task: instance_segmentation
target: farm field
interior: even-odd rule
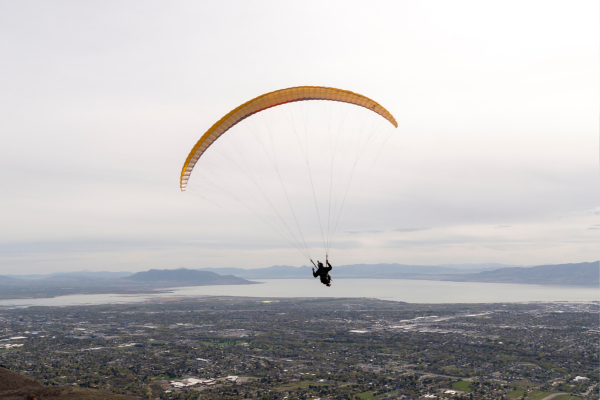
[[[524,390],[520,389],[519,390],[515,390],[510,392],[506,394],[507,397],[512,398],[518,398],[522,396],[525,392]]]
[[[467,392],[471,390],[471,383],[466,381],[460,381],[452,384],[453,389],[454,389]]]

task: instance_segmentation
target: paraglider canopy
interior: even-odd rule
[[[389,121],[394,127],[398,127],[396,120],[389,111],[373,100],[359,94],[350,91],[327,87],[309,86],[300,86],[291,88],[283,89],[261,95],[239,106],[227,114],[217,122],[203,135],[190,152],[183,166],[180,178],[180,188],[184,192],[191,173],[198,160],[211,144],[236,124],[254,114],[272,107],[293,102],[312,100],[328,100],[358,105],[373,111]]]

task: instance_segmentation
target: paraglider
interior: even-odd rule
[[[390,126],[396,128],[398,124],[392,114],[377,102],[355,92],[327,87],[301,86],[279,90],[261,95],[232,110],[211,126],[196,143],[185,160],[180,177],[180,191],[196,187],[195,195],[233,214],[252,225],[253,216],[314,264],[322,284],[331,286],[331,266],[328,261],[329,251],[343,221],[352,205],[354,191],[360,189],[376,159],[391,135]],[[319,235],[326,255],[326,266],[316,267],[310,254],[316,248]]]
[[[314,267],[312,270],[314,279],[315,278],[319,277],[321,282],[328,287],[332,286],[331,285],[331,276],[329,273],[332,269],[332,267],[328,260],[328,256],[326,256],[326,260],[327,268],[321,262],[317,260],[316,266],[314,262],[311,258],[311,263],[317,268],[316,272]]]

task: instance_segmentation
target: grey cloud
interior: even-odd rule
[[[186,247],[198,248],[202,249],[245,250],[253,249],[254,250],[279,249],[288,249],[295,248],[291,245],[283,242],[273,241],[228,241],[206,240],[186,240],[181,243]],[[316,243],[306,242],[309,248],[318,246],[321,243]]]
[[[344,241],[340,240],[341,241],[337,241],[332,244],[332,249],[344,250],[348,250],[362,248],[365,246],[363,244],[357,241],[347,241],[349,240]]]
[[[399,232],[404,232],[402,233],[409,232],[414,232],[426,230],[430,230],[432,228],[426,227],[422,228],[400,228],[394,229],[394,231]]]
[[[493,227],[496,229],[505,228],[509,228],[512,226],[508,225],[500,225]]]
[[[484,242],[488,240],[476,236],[460,235],[452,236],[440,238],[435,238],[412,240],[390,240],[385,243],[384,247],[391,248],[423,247],[435,246],[439,246],[459,244],[479,242]]]
[[[543,242],[527,241],[515,240],[511,238],[493,237],[489,237],[474,235],[450,235],[445,237],[427,238],[420,239],[394,240],[387,241],[382,247],[391,248],[426,247],[437,246],[447,246],[476,244],[481,247],[500,250],[521,249],[534,248],[534,249],[543,248],[548,245]],[[588,243],[585,238],[578,239],[572,237],[567,243]],[[566,245],[566,242],[560,244],[554,243],[554,246],[561,246]]]
[[[346,233],[351,234],[361,234],[365,233],[376,234],[384,233],[386,231],[382,230],[349,230],[351,231],[346,231]]]
[[[292,248],[292,246],[282,242],[265,240],[245,241],[207,240],[188,240],[179,242],[169,241],[132,241],[128,240],[118,241],[75,241],[53,242],[31,242],[4,244],[0,248],[0,258],[31,255],[36,254],[41,255],[45,254],[56,256],[64,254],[66,258],[70,254],[102,253],[107,252],[111,253],[118,252],[122,253],[143,250],[176,250],[185,247],[196,247],[206,249],[259,249]],[[319,243],[306,242],[308,246],[318,246]]]
[[[53,242],[32,242],[10,243],[5,243],[0,246],[0,257],[36,254],[73,254],[84,253],[109,252],[139,249],[145,249],[153,247],[167,247],[166,243],[152,242],[116,241],[75,241]]]

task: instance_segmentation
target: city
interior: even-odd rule
[[[460,304],[452,305],[410,304],[367,299],[261,299],[225,297],[207,297],[190,300],[164,299],[160,302],[130,305],[10,308],[0,309],[0,364],[47,385],[76,386],[132,396],[161,399],[212,399],[235,398],[272,399],[358,399],[441,398],[484,399],[515,398],[540,399],[559,393],[555,399],[598,398],[598,303]]]

